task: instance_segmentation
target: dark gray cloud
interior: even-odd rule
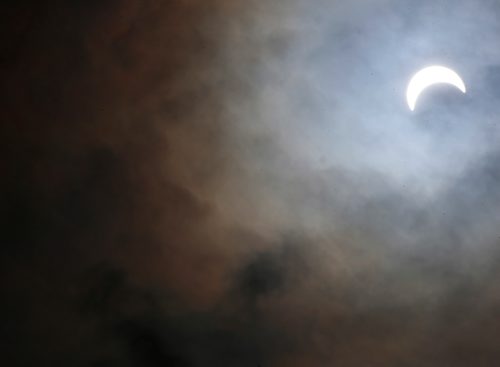
[[[499,7],[493,1],[304,1],[264,2],[250,1],[151,1],[119,0],[113,1],[5,5],[2,26],[2,165],[3,172],[1,269],[3,358],[8,366],[256,366],[291,367],[314,366],[494,366],[498,357],[498,286],[500,191],[497,109],[500,52],[495,45],[500,34]],[[413,114],[405,106],[405,87],[413,72],[431,63],[449,64],[463,76],[469,90],[466,96],[444,87],[427,91]]]

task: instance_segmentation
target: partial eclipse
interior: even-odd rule
[[[448,84],[454,86],[465,94],[466,92],[466,87],[461,77],[454,71],[448,68],[441,66],[431,66],[423,69],[416,73],[411,79],[407,89],[407,102],[411,111],[414,111],[418,99],[421,93],[427,88],[436,84]]]

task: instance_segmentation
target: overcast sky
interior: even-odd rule
[[[287,0],[56,1],[9,4],[1,11],[2,129],[2,241],[0,262],[2,291],[2,364],[9,366],[130,366],[393,367],[495,366],[500,357],[500,120],[500,88],[500,6],[494,1]],[[413,113],[406,104],[406,87],[413,73],[432,64],[448,65],[461,75],[469,91],[465,95],[451,87],[436,86],[425,91]]]

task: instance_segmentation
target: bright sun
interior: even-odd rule
[[[431,66],[423,69],[416,73],[412,78],[407,89],[407,102],[411,111],[414,111],[418,99],[421,93],[428,87],[435,84],[449,84],[459,89],[462,93],[466,93],[466,87],[461,77],[454,71],[448,68],[441,66]]]

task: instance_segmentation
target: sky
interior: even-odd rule
[[[159,2],[150,0],[60,1],[6,3],[0,13],[2,181],[0,268],[1,364],[6,366],[235,367],[393,367],[495,366],[500,357],[500,124],[498,120],[500,91],[500,6],[492,0],[349,0],[175,0]],[[465,95],[448,85],[426,89],[412,113],[406,103],[406,88],[413,73],[432,64],[446,65],[460,74],[468,89]]]

